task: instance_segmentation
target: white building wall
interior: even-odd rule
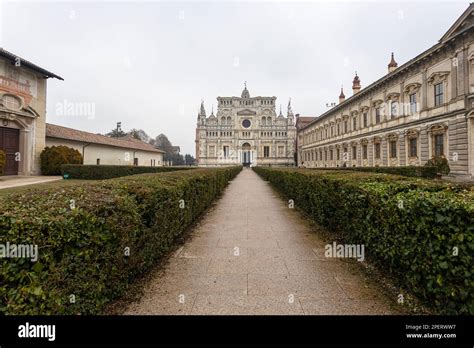
[[[106,145],[94,144],[87,145],[86,143],[47,137],[46,140],[46,146],[55,146],[64,145],[78,150],[84,156],[84,164],[93,165],[97,164],[97,159],[100,159],[100,165],[133,165],[134,163],[133,159],[138,157],[138,166],[163,166],[163,153],[115,147]]]

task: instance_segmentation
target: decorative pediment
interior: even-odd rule
[[[386,97],[388,102],[389,101],[398,101],[400,94],[401,93],[393,92],[391,93],[389,93]]]
[[[399,135],[397,132],[392,132],[394,133],[390,133],[386,135],[386,138],[389,140],[397,140]]]
[[[252,110],[248,109],[244,109],[244,110],[239,111],[238,110],[237,115],[242,116],[251,116],[256,115],[256,112]]]
[[[421,86],[421,84],[419,83],[410,83],[404,87],[404,91],[406,94],[410,94],[417,93],[419,90]]]
[[[450,72],[446,71],[439,71],[441,72],[436,72],[432,73],[428,79],[427,78],[428,83],[432,84],[436,84],[445,81]]]
[[[448,125],[447,122],[440,122],[442,123],[437,123],[429,126],[427,127],[429,132],[430,132],[433,134],[439,134],[443,133],[448,129]]]
[[[404,131],[404,135],[408,138],[417,138],[421,130],[421,128],[412,128]]]
[[[384,101],[380,99],[373,101],[372,104],[374,107],[377,107],[381,105]]]

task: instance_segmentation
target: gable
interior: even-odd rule
[[[462,33],[467,31],[474,27],[474,4],[470,4],[470,6],[466,10],[455,22],[443,36],[439,41],[444,42],[448,41]]]

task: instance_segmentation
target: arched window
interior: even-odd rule
[[[265,126],[266,124],[266,117],[262,117],[262,125]]]
[[[227,124],[230,125],[231,125],[231,117],[229,117],[231,116],[227,117]]]
[[[270,125],[268,126],[272,125],[272,121],[271,117],[268,117],[267,120],[267,125]]]
[[[221,124],[224,125],[226,124],[226,119],[227,118],[223,117],[221,119]]]

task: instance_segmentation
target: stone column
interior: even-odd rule
[[[381,140],[381,161],[383,166],[388,166],[388,151],[387,140],[386,136],[383,136]]]
[[[374,166],[374,144],[373,137],[369,139],[368,142],[367,147],[368,145],[368,166]]]
[[[400,166],[405,166],[406,164],[406,143],[404,134],[401,131],[398,136],[399,151],[398,158],[398,162]]]

